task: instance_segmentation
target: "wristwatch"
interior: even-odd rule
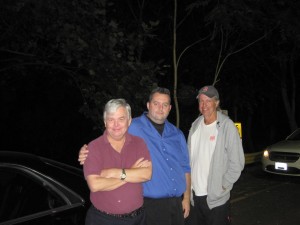
[[[122,172],[120,178],[121,180],[125,180],[126,176],[126,173],[124,168],[122,168]]]

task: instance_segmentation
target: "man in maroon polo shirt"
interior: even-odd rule
[[[149,152],[143,139],[132,135],[127,132],[129,126],[131,122],[131,109],[124,99],[111,99],[105,106],[103,117],[106,129],[103,135],[89,143],[89,155],[84,164],[84,174],[91,192],[90,197],[92,204],[87,213],[86,220],[86,225],[132,225],[136,224],[145,225],[145,216],[143,208],[143,192],[142,183],[151,179],[152,171],[152,165]]]

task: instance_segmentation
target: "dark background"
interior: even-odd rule
[[[53,0],[0,0],[1,9],[0,16],[0,102],[0,149],[4,150],[29,152],[77,165],[77,154],[81,146],[103,133],[102,114],[102,107],[109,99],[123,97],[129,102],[133,110],[133,116],[139,116],[146,108],[146,103],[150,90],[157,86],[164,86],[174,92],[173,37],[174,1],[108,1],[90,0],[85,2],[74,0],[65,2]],[[197,92],[203,85],[214,84],[219,91],[221,100],[221,107],[226,110],[233,121],[242,123],[244,152],[253,152],[262,151],[264,147],[284,138],[299,125],[299,65],[300,27],[299,22],[300,4],[296,1],[177,1],[177,60],[180,55],[176,90],[180,113],[180,127],[186,136],[191,125],[198,115]],[[170,122],[176,123],[174,100],[173,108],[169,117]]]

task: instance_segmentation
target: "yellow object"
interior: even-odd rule
[[[235,122],[235,124],[238,130],[238,132],[240,136],[241,139],[242,137],[242,124],[239,122]]]

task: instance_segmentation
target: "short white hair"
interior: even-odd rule
[[[103,119],[105,122],[108,113],[112,113],[116,112],[119,107],[124,107],[126,110],[128,117],[128,119],[131,119],[131,108],[129,104],[127,103],[125,99],[119,98],[121,99],[112,99],[106,103],[105,108],[104,106]]]

